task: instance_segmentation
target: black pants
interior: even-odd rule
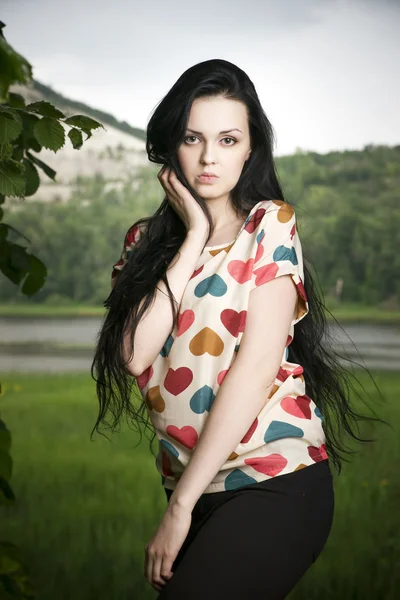
[[[285,598],[320,554],[327,540],[333,520],[334,508],[334,491],[332,475],[328,458],[288,474],[276,476],[260,483],[251,484],[234,490],[204,494],[199,498],[192,512],[192,523],[187,537],[172,566],[173,575],[159,595],[159,600],[225,600],[242,600],[253,599],[280,600]],[[169,501],[173,490],[164,489]]]

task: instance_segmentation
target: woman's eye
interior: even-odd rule
[[[190,145],[194,145],[190,142],[187,141],[189,140],[194,140],[199,139],[195,136],[186,136],[184,139],[184,141]],[[236,142],[237,141],[233,138],[229,137],[226,137],[222,139],[225,140],[230,140],[234,143],[227,144],[223,144],[226,145],[231,146],[235,144]]]
[[[237,141],[233,138],[227,137],[222,139],[226,140],[227,139],[233,141],[235,144],[236,142]],[[230,145],[235,145],[233,144],[227,144]]]

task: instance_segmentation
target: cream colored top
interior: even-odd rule
[[[303,368],[300,364],[288,362],[288,348],[294,336],[294,326],[308,314],[309,308],[303,284],[304,278],[302,248],[296,225],[296,216],[292,206],[283,201],[267,200],[258,203],[253,207],[235,239],[228,244],[206,247],[200,256],[181,300],[178,322],[153,364],[136,378],[159,441],[159,450],[156,463],[163,485],[169,489],[174,489],[196,445],[219,389],[238,353],[245,326],[250,290],[282,275],[290,274],[298,292],[297,317],[292,321],[287,342],[273,388],[264,406],[241,441],[230,455],[204,493],[230,490],[297,470],[327,458],[322,416],[313,400],[307,396]],[[124,266],[134,245],[141,234],[137,226],[127,232],[121,257],[114,266],[113,277]]]

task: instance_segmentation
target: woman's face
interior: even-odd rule
[[[234,188],[241,174],[245,161],[249,158],[251,150],[250,137],[246,107],[242,102],[221,97],[198,98],[192,104],[184,141],[178,149],[177,156],[181,167],[186,178],[193,188],[205,199],[229,198],[230,191]],[[214,172],[218,177],[209,183],[203,182],[197,178],[204,172]]]

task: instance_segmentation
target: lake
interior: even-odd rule
[[[92,361],[94,344],[102,322],[102,318],[96,317],[64,318],[24,318],[2,317],[0,321],[0,371],[44,372],[89,371]],[[334,340],[335,349],[368,368],[377,369],[400,370],[400,328],[390,324],[345,324],[342,329],[334,323],[330,327]],[[64,350],[61,356],[52,349],[45,350],[48,343],[66,344],[78,347]],[[16,350],[1,346],[9,343],[19,345]],[[27,344],[26,351],[23,344]]]

